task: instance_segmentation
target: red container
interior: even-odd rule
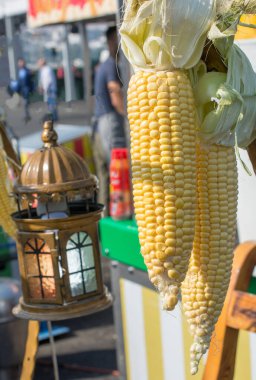
[[[110,216],[114,219],[120,220],[125,219],[129,219],[132,214],[131,195],[130,178],[129,163],[128,156],[128,152],[127,148],[116,148],[111,151],[110,173]]]

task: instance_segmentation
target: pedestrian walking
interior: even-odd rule
[[[112,148],[126,147],[125,130],[125,110],[121,82],[119,76],[117,67],[118,61],[118,40],[116,27],[111,27],[107,30],[106,35],[109,52],[109,56],[105,61],[98,65],[95,71],[94,89],[95,99],[95,111],[94,113],[95,119],[93,135],[93,152],[97,175],[99,179],[99,189],[98,200],[105,205],[105,215],[109,215],[109,168]]]
[[[52,68],[49,66],[44,58],[40,58],[38,62],[39,69],[39,73],[38,88],[40,93],[43,93],[44,101],[47,105],[48,109],[48,112],[51,116],[53,121],[57,121],[58,119],[57,104],[57,83],[55,74]]]
[[[30,101],[30,97],[32,93],[34,88],[33,84],[32,75],[29,69],[27,68],[25,60],[23,58],[19,58],[17,63],[18,67],[17,92],[21,95],[24,100],[25,122],[28,122],[31,118],[29,110]]]

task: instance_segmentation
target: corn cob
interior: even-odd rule
[[[226,147],[213,144],[209,147],[197,146],[197,201],[195,235],[192,253],[187,274],[182,286],[182,300],[183,306],[194,342],[191,348],[191,374],[197,373],[199,360],[208,348],[212,333],[222,309],[230,278],[233,254],[236,238],[237,185],[237,173],[235,153],[233,147]]]
[[[9,196],[9,192],[11,192],[11,185],[10,180],[8,174],[8,167],[7,163],[6,154],[3,147],[2,139],[0,139],[0,146],[2,146],[0,150],[0,185],[1,189],[0,194],[0,225],[8,235],[14,238],[16,233],[16,228],[14,223],[10,215],[17,210],[14,200]]]
[[[148,269],[149,278],[159,291],[163,302],[163,307],[168,310],[172,310],[177,303],[180,286],[185,277],[191,252],[194,233],[195,201],[196,192],[195,169],[195,112],[194,99],[190,83],[184,71],[177,70],[169,72],[137,72],[131,79],[128,92],[128,114],[131,131],[131,154],[135,213],[138,225],[141,250]]]

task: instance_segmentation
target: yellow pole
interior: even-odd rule
[[[22,370],[20,380],[32,380],[33,378],[35,368],[37,349],[38,351],[38,336],[40,328],[40,324],[38,321],[34,321],[30,320],[28,324],[28,332],[26,344],[25,353],[23,361]]]

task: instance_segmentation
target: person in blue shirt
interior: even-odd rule
[[[33,91],[33,85],[32,76],[30,70],[26,67],[26,63],[24,59],[19,57],[18,62],[18,90],[19,94],[23,97],[24,101],[25,117],[25,121],[28,122],[31,118],[29,110],[30,98],[30,96]]]
[[[94,112],[95,120],[93,136],[93,152],[97,175],[99,180],[99,189],[98,200],[105,205],[105,215],[108,215],[109,205],[109,168],[111,152],[112,148],[126,147],[125,128],[125,109],[121,83],[117,67],[118,57],[118,44],[117,31],[115,26],[107,28],[106,35],[109,52],[109,56],[105,61],[98,65],[95,71],[94,87],[95,103],[95,110]]]

